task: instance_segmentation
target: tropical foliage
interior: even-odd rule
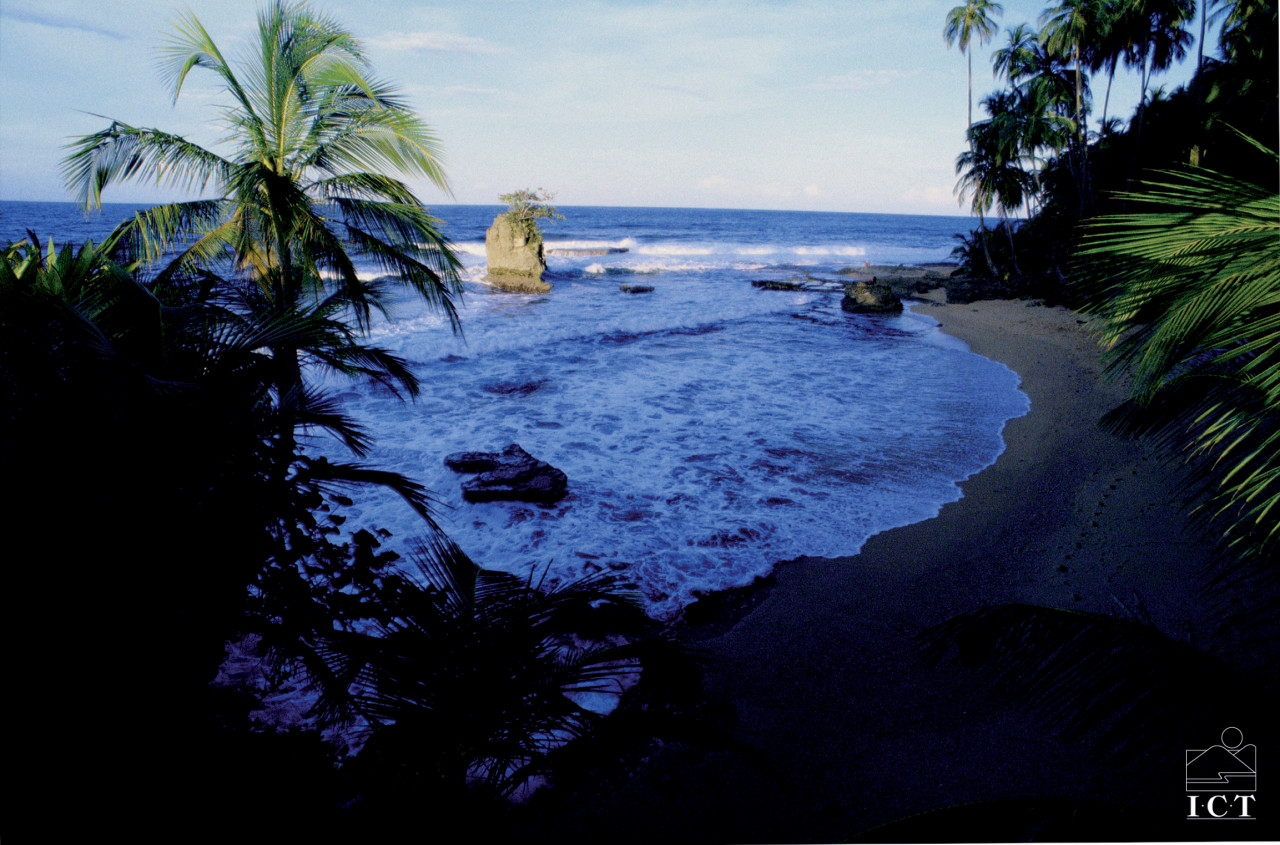
[[[1110,418],[1117,429],[1159,436],[1165,443],[1196,458],[1212,489],[1210,502],[1215,515],[1232,517],[1223,522],[1229,539],[1243,555],[1266,560],[1280,551],[1280,193],[1210,171],[1190,169],[1154,175],[1135,192],[1121,195],[1135,210],[1088,221],[1080,254],[1089,295],[1085,309],[1104,318],[1110,370],[1132,375],[1131,399]],[[1263,155],[1275,170],[1275,152],[1265,151]]]
[[[1280,159],[1276,152],[1276,3],[1256,0],[1202,4],[1202,15],[1220,23],[1218,57],[1203,56],[1191,84],[1170,93],[1150,88],[1151,76],[1186,55],[1195,8],[1185,0],[1065,0],[1045,12],[1038,38],[1026,27],[1013,28],[992,63],[1012,88],[983,100],[989,118],[970,127],[971,148],[958,156],[959,188],[978,205],[999,195],[995,162],[1027,169],[1026,214],[1004,251],[978,251],[979,229],[956,249],[967,273],[990,277],[995,294],[1021,291],[1071,303],[1098,320],[1108,374],[1129,381],[1128,399],[1102,421],[1115,433],[1148,436],[1190,465],[1188,496],[1204,519],[1205,541],[1223,548],[1204,585],[1230,633],[1196,632],[1231,643],[1211,653],[1186,632],[1160,631],[1138,610],[1119,618],[1016,604],[978,609],[933,628],[922,637],[931,660],[956,656],[993,685],[1030,703],[1056,730],[1073,739],[1088,738],[1110,764],[1120,755],[1169,760],[1169,739],[1197,720],[1229,719],[1264,734],[1274,705],[1275,673],[1230,653],[1244,643],[1272,655],[1280,594],[1280,433]],[[1120,64],[1138,70],[1144,95],[1128,124],[1106,117],[1106,98],[1096,134],[1083,132],[1092,105],[1086,71],[1114,74]],[[1068,800],[1073,815],[1086,808]]]
[[[564,219],[550,203],[556,195],[541,188],[536,190],[522,189],[500,196],[500,200],[509,206],[505,214],[508,220],[530,238],[541,235],[538,219]]]
[[[1026,24],[1007,29],[1007,43],[992,54],[993,72],[1009,85],[982,100],[987,116],[970,126],[968,149],[957,158],[957,194],[976,211],[1002,206],[1010,218],[1026,218],[1010,228],[1017,244],[996,262],[986,234],[978,235],[984,266],[965,265],[971,276],[990,278],[1001,286],[1076,304],[1080,300],[1064,269],[1076,243],[1079,222],[1096,214],[1123,210],[1143,169],[1166,169],[1191,163],[1256,182],[1257,176],[1241,169],[1248,152],[1238,131],[1276,147],[1274,2],[1255,0],[1205,4],[1208,16],[1221,23],[1218,33],[1220,58],[1204,56],[1190,85],[1172,92],[1152,86],[1152,77],[1187,55],[1196,8],[1189,0],[1063,0],[1043,12],[1038,33]],[[1112,79],[1121,65],[1137,71],[1143,95],[1131,119],[1126,122],[1107,115]],[[1095,104],[1090,75],[1106,72],[1105,92],[1096,131],[1087,128]],[[1026,178],[1010,173],[994,176],[1011,168],[1022,170]],[[1048,252],[1042,261],[1023,259]]]
[[[320,828],[384,784],[438,787],[398,766],[448,773],[448,795],[457,798],[478,777],[504,793],[544,763],[550,744],[599,723],[572,695],[619,689],[656,655],[680,653],[636,626],[634,605],[607,579],[549,588],[478,569],[439,531],[428,491],[409,478],[360,463],[331,460],[308,451],[299,434],[325,431],[362,458],[372,441],[309,376],[317,367],[414,395],[421,387],[408,363],[365,340],[373,315],[389,308],[393,286],[406,285],[457,324],[458,262],[438,226],[399,175],[446,187],[435,138],[392,88],[373,77],[358,43],[341,27],[302,4],[273,2],[264,9],[244,63],[230,63],[193,14],[180,18],[162,64],[177,98],[193,68],[211,74],[232,104],[219,112],[228,134],[224,149],[206,149],[175,134],[118,123],[73,143],[65,164],[68,183],[88,207],[120,180],[143,179],[217,196],[156,206],[123,223],[103,244],[46,249],[33,235],[0,254],[0,473],[11,491],[5,515],[47,550],[8,571],[5,612],[11,642],[33,640],[19,620],[43,630],[13,668],[40,693],[16,713],[34,737],[14,754],[15,768],[48,796],[73,788],[89,817],[108,819],[146,797],[156,826],[217,817],[237,788],[276,796],[281,814],[307,820],[290,833]],[[322,726],[364,720],[372,753],[354,768],[336,769],[340,754],[314,734],[291,728],[278,733],[248,723],[257,692],[210,687],[232,642],[257,643],[272,679],[296,672],[317,691]],[[406,570],[377,527],[348,524],[345,512],[370,484],[394,490],[422,519],[422,542]],[[632,628],[625,644],[613,637],[605,618]],[[463,728],[454,745],[432,733],[442,726]],[[371,281],[356,271],[364,264],[387,274]]]
[[[480,784],[507,796],[536,776],[550,773],[551,753],[568,741],[591,734],[621,695],[656,659],[683,659],[680,650],[661,637],[642,634],[648,623],[636,600],[619,591],[617,579],[598,575],[555,586],[542,586],[510,574],[480,569],[453,545],[445,543],[435,548],[418,546],[408,578],[401,577],[367,626],[314,631],[308,658],[313,675],[325,678],[316,710],[326,722],[347,723],[360,719],[372,729],[364,754],[392,761],[420,772],[418,787],[440,794],[459,794],[467,784]],[[604,700],[609,706],[592,708],[592,698]]]
[[[366,331],[373,311],[386,311],[391,284],[408,286],[458,325],[455,301],[460,291],[456,259],[432,217],[396,173],[423,178],[447,190],[436,138],[391,86],[373,77],[359,43],[335,22],[302,4],[275,1],[260,14],[252,52],[241,64],[230,63],[197,18],[189,12],[179,19],[163,56],[162,69],[176,101],[193,69],[212,75],[232,105],[219,112],[227,133],[226,150],[207,149],[172,133],[115,122],[103,130],[73,142],[64,166],[70,190],[88,207],[100,206],[103,190],[120,180],[149,179],[183,190],[215,191],[217,199],[169,203],[138,214],[120,238],[130,257],[163,262],[156,284],[199,283],[237,292],[240,305],[284,319],[294,314],[345,315]],[[336,361],[287,337],[277,337],[270,346],[276,365],[274,385],[281,414],[280,451],[287,462],[295,424],[307,425],[318,410],[303,385],[300,354],[330,366]],[[407,367],[384,353],[370,351],[358,367],[413,394],[419,386]],[[387,275],[371,281],[358,275],[357,261],[371,263]]]
[[[973,122],[972,91],[972,53],[969,48],[975,36],[979,44],[987,44],[995,33],[995,24],[992,16],[1002,13],[1003,9],[1001,5],[990,0],[966,0],[965,4],[951,9],[947,16],[944,31],[944,39],[948,46],[957,44],[962,54],[966,54],[968,59],[968,121],[971,126]]]

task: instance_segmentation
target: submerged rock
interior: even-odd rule
[[[538,379],[530,382],[497,382],[482,385],[482,389],[487,392],[498,395],[508,395],[527,396],[542,388],[548,383],[549,379]]]
[[[888,286],[879,284],[874,278],[870,284],[860,281],[855,284],[845,285],[845,294],[841,302],[841,307],[844,311],[854,313],[876,313],[897,314],[903,312],[903,304]]]
[[[624,293],[637,294],[650,293],[654,291],[654,287],[645,285],[628,285],[624,284],[619,286],[619,290]]]
[[[484,502],[502,500],[550,504],[562,499],[567,494],[567,477],[563,471],[533,457],[517,444],[511,444],[499,453],[479,452],[467,452],[451,454],[445,458],[445,465],[459,473],[477,473],[476,477],[462,482],[463,499],[470,502]]]

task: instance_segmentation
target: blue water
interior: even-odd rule
[[[1014,373],[942,334],[924,307],[893,317],[847,315],[840,310],[835,271],[850,266],[944,261],[968,218],[761,211],[633,208],[562,208],[565,219],[545,224],[552,292],[542,295],[499,293],[484,282],[483,234],[499,206],[435,207],[464,264],[463,337],[455,337],[440,317],[407,295],[392,318],[374,324],[371,340],[411,360],[424,385],[423,396],[407,405],[373,386],[333,380],[325,382],[378,441],[368,461],[420,479],[441,499],[439,522],[483,566],[523,573],[549,566],[549,582],[608,568],[636,586],[653,615],[671,615],[701,591],[746,584],[779,561],[803,555],[853,555],[873,533],[931,517],[961,494],[958,483],[994,461],[1002,450],[1001,427],[1030,407]],[[499,450],[512,441],[568,473],[571,494],[552,508],[512,503],[468,504],[461,499],[460,480],[441,460],[452,451]],[[68,204],[0,202],[0,244],[30,229],[59,241],[99,238],[134,207],[113,206],[89,221]],[[420,528],[396,497],[364,496],[348,514],[347,527],[382,526],[401,544]],[[830,290],[783,292],[753,289],[750,280],[827,279]],[[337,444],[316,440],[309,448],[345,458]],[[619,284],[649,284],[655,292],[629,296]]]

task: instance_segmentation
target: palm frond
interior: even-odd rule
[[[254,109],[230,65],[223,56],[213,39],[192,11],[187,10],[175,20],[170,40],[162,52],[161,75],[172,88],[174,103],[178,99],[187,76],[193,68],[198,67],[210,70],[217,74],[242,108],[251,114]]]
[[[390,85],[373,77],[360,43],[337,22],[302,3],[276,1],[265,5],[245,60],[232,64],[192,12],[179,16],[162,57],[162,69],[177,98],[195,69],[210,72],[233,103],[219,109],[227,130],[228,153],[223,156],[168,133],[114,122],[106,129],[72,143],[63,174],[84,203],[97,204],[105,186],[127,179],[153,179],[193,191],[215,186],[221,199],[161,206],[139,214],[122,235],[128,255],[163,264],[152,281],[156,289],[209,302],[235,303],[292,320],[312,306],[326,308],[340,299],[358,334],[367,332],[373,310],[387,313],[386,284],[360,279],[356,262],[372,261],[383,275],[416,291],[458,330],[459,264],[437,222],[395,174],[424,175],[447,190],[437,139]],[[291,346],[277,325],[273,355],[307,356],[341,372],[372,377],[413,395],[418,384],[405,362],[382,349],[357,350],[355,335],[322,322],[310,324],[312,339],[307,346]],[[281,401],[301,395],[302,370],[296,364],[277,373],[274,388]],[[259,292],[252,298],[242,286],[249,279]]]
[[[160,274],[171,276],[180,268],[197,264],[213,264],[223,255],[226,245],[228,203],[217,200],[198,200],[166,204],[138,211],[133,219],[122,224],[118,232],[119,252],[125,258],[143,262],[154,262],[167,258],[170,264]]]
[[[361,716],[371,725],[370,745],[389,742],[420,769],[439,772],[435,788],[459,788],[466,779],[480,781],[504,794],[515,790],[530,776],[551,767],[550,755],[568,741],[594,734],[605,718],[579,701],[586,694],[617,696],[640,674],[686,654],[667,637],[638,636],[619,643],[583,642],[579,637],[602,602],[629,606],[631,598],[618,592],[614,578],[591,577],[548,590],[515,575],[479,569],[461,550],[441,536],[416,546],[406,573],[412,577],[394,597],[392,611],[363,630],[318,631],[309,642],[320,665],[312,675],[321,693],[317,712],[327,719],[348,723]]]
[[[134,127],[114,120],[108,128],[77,140],[66,146],[71,151],[63,163],[64,180],[78,201],[87,208],[100,208],[102,190],[114,182],[133,179],[151,180],[185,191],[202,191],[212,181],[225,181],[231,166],[227,160],[181,137],[154,129]]]
[[[347,240],[363,255],[376,261],[385,274],[399,279],[414,290],[429,304],[447,317],[454,332],[462,330],[455,301],[463,294],[458,262],[447,239],[440,232],[435,221],[419,206],[407,206],[342,199],[334,202],[342,210],[344,234]]]
[[[332,462],[325,458],[301,456],[298,460],[297,478],[300,482],[313,485],[325,491],[334,491],[369,485],[384,487],[399,495],[423,520],[430,533],[443,533],[434,518],[434,507],[438,502],[423,485],[401,474],[360,464],[341,462]]]
[[[1118,430],[1152,434],[1200,462],[1200,476],[1210,488],[1209,513],[1221,516],[1228,544],[1243,554],[1268,558],[1280,542],[1280,457],[1271,434],[1280,426],[1280,193],[1205,170],[1160,172],[1140,190],[1123,196],[1142,210],[1087,223],[1077,272],[1088,298],[1084,310],[1104,318],[1109,374],[1132,373],[1131,400],[1107,419]]]

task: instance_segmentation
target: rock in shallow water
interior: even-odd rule
[[[476,477],[462,483],[463,498],[470,502],[483,502],[503,500],[551,504],[563,498],[567,491],[567,476],[562,471],[534,458],[517,444],[511,444],[499,453],[469,452],[451,454],[445,458],[445,465],[459,473],[477,473]]]
[[[880,313],[897,314],[903,312],[903,304],[888,286],[876,283],[874,279],[871,284],[863,282],[845,286],[845,294],[841,302],[841,307],[845,312],[860,313]]]

